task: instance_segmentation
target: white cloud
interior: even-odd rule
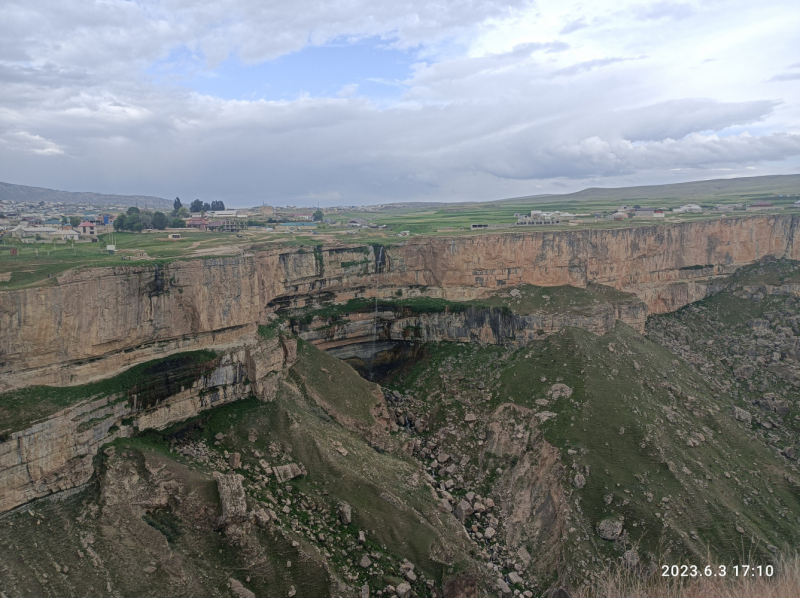
[[[0,180],[60,188],[246,201],[347,203],[416,199],[475,199],[572,189],[588,184],[636,184],[713,176],[795,171],[800,153],[800,108],[793,64],[775,75],[792,55],[800,16],[788,0],[752,5],[740,0],[723,3],[696,2],[643,4],[632,0],[586,4],[551,0],[509,2],[464,0],[435,3],[407,0],[399,4],[348,0],[335,3],[305,0],[289,4],[226,0],[107,1],[90,5],[72,0],[5,3],[0,28]],[[390,46],[419,48],[421,59],[399,85],[403,95],[395,102],[371,101],[365,87],[344,79],[329,98],[300,95],[292,101],[225,100],[164,83],[154,83],[145,70],[157,61],[207,61],[211,67],[233,54],[252,64],[314,44],[373,36]]]
[[[25,131],[8,131],[0,135],[0,147],[11,151],[40,156],[54,156],[64,154],[63,150],[55,143],[38,135],[32,134]]]

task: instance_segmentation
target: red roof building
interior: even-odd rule
[[[74,229],[81,234],[92,235],[96,235],[96,228],[95,224],[87,221],[82,222]]]

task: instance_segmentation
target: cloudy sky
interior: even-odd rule
[[[414,200],[433,201],[476,200],[577,190],[589,186],[622,186],[724,177],[800,173],[800,11],[795,0],[616,1],[528,0],[293,0],[0,0],[0,181],[70,190],[225,200],[230,204],[344,205]]]

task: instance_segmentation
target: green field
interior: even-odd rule
[[[799,175],[791,176],[760,177],[645,187],[614,189],[588,189],[574,194],[526,197],[484,202],[435,204],[429,203],[394,204],[370,211],[330,212],[325,216],[336,221],[336,225],[321,224],[315,232],[291,233],[249,230],[241,234],[180,231],[183,238],[176,241],[167,241],[166,232],[138,233],[118,233],[100,236],[100,243],[59,244],[45,243],[25,244],[10,238],[0,239],[0,289],[13,289],[47,282],[49,278],[72,268],[123,265],[139,260],[195,259],[269,249],[278,246],[292,247],[356,243],[389,245],[407,241],[398,234],[404,230],[413,235],[476,235],[515,232],[623,228],[756,215],[740,211],[725,215],[711,210],[719,203],[746,203],[758,200],[770,200],[778,209],[767,213],[800,214],[793,204],[800,196]],[[635,218],[618,222],[595,218],[594,214],[609,215],[621,206],[645,205],[670,209],[687,203],[699,203],[706,211],[702,214],[666,215],[665,219]],[[518,227],[470,231],[471,224],[502,225],[516,222],[515,214],[526,214],[532,210],[565,211],[578,215],[577,223],[542,226]],[[345,226],[353,217],[384,228],[357,228]],[[105,251],[105,245],[114,242],[118,251],[112,256]],[[13,247],[19,252],[15,257],[10,254]]]

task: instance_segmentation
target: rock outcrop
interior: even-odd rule
[[[82,485],[89,480],[93,472],[93,459],[100,447],[118,437],[130,435],[133,430],[162,429],[173,423],[195,416],[202,411],[256,394],[263,400],[269,400],[274,396],[267,392],[272,386],[264,381],[279,377],[292,362],[285,360],[286,353],[295,354],[295,339],[251,340],[251,344],[233,349],[221,355],[214,369],[194,382],[191,387],[184,388],[153,404],[145,405],[134,396],[113,396],[80,401],[20,431],[13,431],[0,445],[0,513],[34,499]],[[252,367],[254,354],[261,357],[259,368]]]
[[[229,258],[177,261],[166,266],[144,265],[69,271],[47,286],[0,292],[0,373],[7,388],[35,383],[64,384],[101,377],[147,359],[189,349],[238,343],[241,337],[253,333],[255,323],[266,323],[269,313],[279,308],[374,296],[375,251],[372,246],[342,246],[310,251],[306,248],[278,248]],[[406,296],[429,296],[456,300],[480,298],[501,288],[524,284],[543,286],[602,284],[637,294],[651,313],[667,312],[707,295],[716,278],[766,256],[800,258],[800,243],[796,242],[797,216],[762,215],[626,228],[520,232],[453,237],[421,237],[381,249],[380,292],[389,298],[399,290]]]
[[[578,327],[601,335],[613,329],[616,321],[620,320],[643,333],[647,315],[646,304],[634,298],[626,303],[600,305],[585,314],[564,312],[520,315],[498,308],[470,308],[463,311],[434,313],[405,316],[398,311],[382,310],[377,313],[377,340],[432,342],[478,342],[482,344],[512,344],[523,345],[546,334],[555,333],[569,326]],[[302,338],[324,350],[341,346],[372,341],[376,335],[376,317],[374,312],[370,313],[350,313],[333,326],[316,318],[308,325],[299,327],[295,332]]]

